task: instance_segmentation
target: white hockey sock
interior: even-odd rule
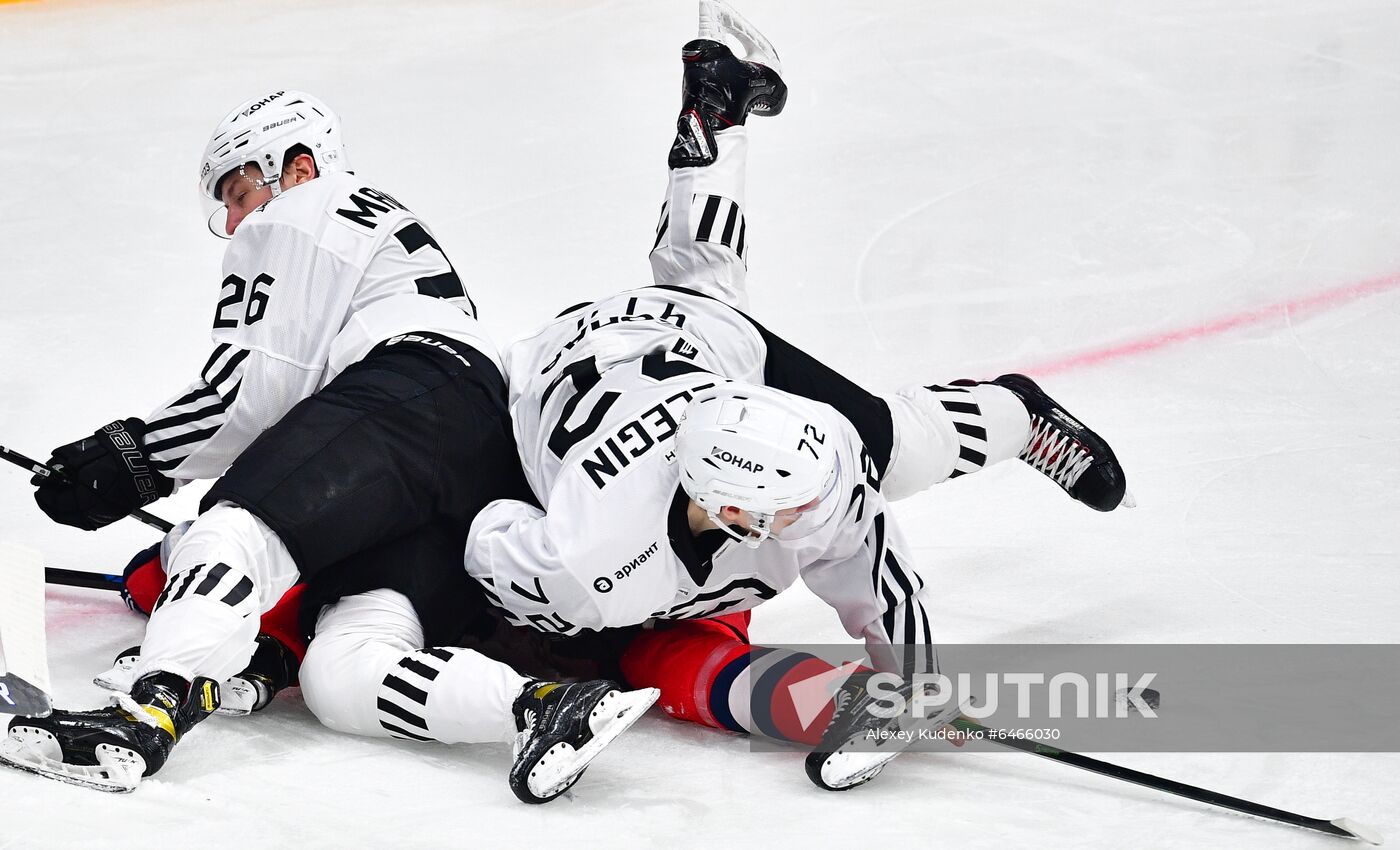
[[[377,590],[345,598],[323,610],[299,673],[305,703],[323,724],[338,731],[365,736],[461,743],[510,741],[515,735],[512,702],[528,681],[509,667],[471,650],[456,648],[422,648],[423,634],[417,615],[407,598],[393,590]]]
[[[706,167],[671,169],[666,202],[663,207],[650,260],[655,284],[690,288],[743,310],[747,307],[746,277],[747,231],[743,213],[747,136],[746,127],[736,126],[716,133],[717,161]]]
[[[884,397],[890,407],[894,431],[894,449],[881,491],[890,501],[908,497],[933,485],[1017,456],[1029,438],[1029,415],[1021,401],[1009,390],[994,384],[907,386],[892,396]]]
[[[528,681],[508,666],[470,649],[435,647],[403,655],[383,679],[376,702],[379,726],[390,737],[458,743],[510,741],[517,732],[511,706]]]
[[[166,565],[166,587],[154,605],[142,645],[142,656],[135,672],[136,679],[155,671],[171,672],[188,679],[206,675],[220,682],[243,670],[253,654],[260,619],[298,579],[298,570],[288,550],[268,527],[249,512],[223,501],[197,519],[181,537]]]

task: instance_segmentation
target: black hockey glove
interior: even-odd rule
[[[146,424],[141,419],[125,419],[105,425],[93,435],[55,449],[47,465],[57,471],[57,475],[35,475],[30,483],[38,488],[35,494],[36,503],[55,522],[86,530],[101,528],[154,501],[173,492],[173,481],[152,468],[143,445]]]

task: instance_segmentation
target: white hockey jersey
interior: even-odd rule
[[[832,407],[813,402],[838,450],[838,476],[825,523],[807,537],[790,541],[771,538],[753,550],[717,532],[697,539],[690,531],[673,451],[677,419],[694,393],[729,377],[761,384],[762,340],[748,319],[717,301],[681,291],[655,287],[627,292],[569,313],[506,351],[515,429],[527,477],[547,510],[509,499],[492,503],[473,521],[465,565],[517,623],[563,634],[643,623],[652,618],[694,618],[751,608],[801,579],[837,612],[848,634],[865,639],[877,666],[898,667],[890,644],[933,645],[922,578],[907,566],[902,538],[888,515],[874,468],[853,425]]]
[[[475,309],[453,267],[424,223],[395,199],[352,173],[325,175],[283,192],[243,220],[228,246],[223,263],[224,276],[213,320],[214,350],[194,382],[147,417],[146,448],[157,470],[178,481],[217,477],[264,430],[279,420],[294,404],[317,391],[379,342],[409,331],[428,331],[465,342],[497,362],[498,353],[475,319]]]

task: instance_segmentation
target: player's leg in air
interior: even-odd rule
[[[867,446],[886,499],[896,500],[1010,458],[1020,458],[1055,482],[1073,498],[1103,512],[1128,503],[1124,474],[1107,442],[1066,411],[1026,375],[1009,374],[990,381],[963,380],[905,387],[886,397],[871,393],[754,321],[764,349],[763,384],[832,405],[855,424]],[[748,143],[747,116],[780,114],[788,97],[776,51],[758,30],[718,0],[701,0],[701,37],[683,46],[683,99],[677,134],[670,151],[668,189],[650,258],[655,285],[685,289],[707,295],[740,311],[747,309],[746,261],[752,238],[745,215],[744,179]],[[746,364],[735,364],[725,374],[740,380]],[[731,49],[731,44],[745,52],[741,59]]]
[[[1126,500],[1125,477],[1106,441],[1074,419],[1025,375],[1006,375],[989,382],[963,380],[942,384],[909,386],[883,398],[866,390],[750,319],[764,349],[763,384],[833,405],[856,426],[870,454],[871,470],[887,498],[898,499],[1015,456],[1027,462],[1075,498],[1097,510],[1111,510]],[[683,47],[684,93],[677,135],[670,152],[668,191],[650,258],[656,285],[699,292],[741,311],[747,307],[746,259],[751,240],[743,209],[748,114],[778,115],[788,96],[775,50],[758,31],[725,5],[705,0],[701,4],[701,37]],[[797,707],[789,685],[833,671],[831,664],[806,654],[749,645],[747,614],[666,624],[640,634],[622,655],[621,668],[628,683],[661,689],[660,704],[671,718],[815,746],[833,718],[835,705]],[[730,44],[744,51],[736,58]]]

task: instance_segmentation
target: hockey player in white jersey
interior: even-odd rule
[[[836,611],[849,634],[864,639],[873,663],[886,670],[926,669],[934,664],[929,589],[915,568],[885,502],[1017,456],[1046,474],[1071,496],[1098,510],[1114,510],[1126,495],[1122,470],[1105,442],[1074,419],[1024,376],[909,387],[885,398],[870,394],[744,315],[748,237],[743,188],[748,114],[777,115],[787,94],[772,45],[726,5],[701,0],[701,37],[683,47],[684,100],[671,154],[668,192],[651,257],[655,284],[574,308],[506,352],[511,409],[526,474],[543,507],[511,498],[491,503],[473,522],[465,560],[467,569],[518,623],[565,635],[675,619],[712,617],[750,609],[801,579]],[[848,788],[878,773],[883,760],[840,763],[840,749],[869,718],[850,707],[833,720],[833,735],[809,761],[808,774],[823,788]],[[663,685],[662,706],[679,715],[693,687],[672,699],[664,684],[677,655],[654,650],[652,668],[631,666],[629,682]],[[665,640],[661,631],[644,634],[638,641]],[[716,670],[713,653],[701,667]]]
[[[474,652],[439,648],[468,628],[481,595],[452,564],[474,513],[491,498],[528,497],[514,455],[497,352],[480,327],[461,280],[426,224],[394,197],[350,172],[337,115],[313,96],[284,89],[247,101],[224,117],[205,151],[199,183],[230,237],[213,324],[214,351],[193,383],[144,419],[123,418],[53,452],[54,476],[35,479],[37,504],[55,521],[85,529],[99,528],[197,478],[218,478],[165,562],[166,586],[154,605],[130,688],[119,688],[113,708],[14,720],[0,749],[0,761],[51,778],[123,792],[161,768],[175,743],[218,706],[218,683],[243,670],[254,650],[259,618],[299,580],[306,580],[304,610],[316,632],[301,676],[307,702],[326,724],[359,734],[452,742],[516,740],[519,746],[509,783],[521,799],[541,803],[568,788],[591,758],[651,704],[654,692],[624,693],[612,682],[538,683]],[[454,682],[447,696],[430,702],[416,683],[436,679]]]

